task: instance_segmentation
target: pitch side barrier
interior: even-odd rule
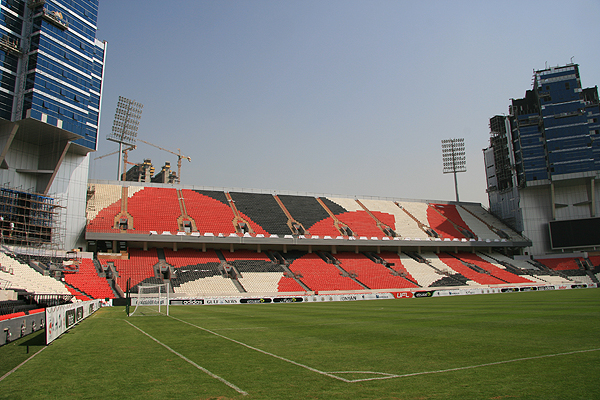
[[[49,344],[73,326],[94,313],[101,307],[103,300],[97,299],[95,300],[67,304],[46,308],[45,314],[46,318],[46,344]]]
[[[376,293],[345,293],[335,292],[306,295],[282,296],[245,296],[221,297],[215,296],[180,298],[173,298],[168,301],[171,306],[181,305],[211,305],[234,304],[263,304],[286,303],[303,303],[337,301],[348,301],[415,298],[425,298],[467,295],[488,294],[508,293],[538,291],[560,290],[590,288],[597,288],[598,284],[571,284],[491,287],[462,288],[452,289],[412,290],[395,291]]]
[[[0,346],[18,339],[44,328],[46,319],[44,313],[44,309],[38,309],[25,312],[19,312],[3,316],[0,316]]]

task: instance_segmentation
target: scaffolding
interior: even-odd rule
[[[508,137],[506,127],[506,117],[502,116],[496,116],[490,119],[490,144],[493,149],[494,159],[497,181],[498,190],[505,190],[512,187],[512,169],[509,156]]]
[[[64,257],[64,242],[66,234],[63,224],[65,217],[66,208],[60,205],[59,199],[31,191],[14,188],[5,185],[0,188],[0,242],[4,251],[13,253],[23,260],[29,262],[33,260],[44,263],[49,267],[52,263],[61,262]]]

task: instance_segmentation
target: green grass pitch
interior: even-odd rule
[[[586,289],[437,298],[289,304],[201,306],[174,306],[169,309],[172,316],[126,317],[124,307],[103,308],[44,349],[42,335],[32,335],[0,348],[0,377],[42,348],[41,352],[0,382],[0,399],[371,399],[600,399],[600,289]]]

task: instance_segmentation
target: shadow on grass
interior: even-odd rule
[[[36,347],[45,346],[45,330],[42,329],[29,335],[23,338],[22,338],[18,340],[23,342],[19,343],[18,342],[18,346],[34,346]]]
[[[0,369],[0,377],[10,371],[45,346],[45,330],[42,329],[27,336],[6,344],[0,348]]]

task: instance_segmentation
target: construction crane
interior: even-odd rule
[[[175,152],[161,147],[157,145],[151,143],[138,138],[137,140],[146,144],[154,147],[161,150],[168,152],[177,156],[178,158],[178,164],[177,162],[178,169],[178,173],[177,178],[181,183],[181,160],[183,159],[187,159],[190,163],[191,161],[191,157],[187,156],[181,154],[181,150],[178,148],[178,153]]]
[[[94,158],[94,160],[98,160],[106,157],[109,156],[119,153],[119,150],[117,150],[110,153]],[[131,150],[135,150],[137,146],[133,145],[123,150],[124,154],[124,159],[127,160],[127,152]]]
[[[112,155],[115,154],[119,153],[119,150],[117,150],[110,153],[106,154],[105,154],[101,156],[94,158],[94,160],[98,160]]]
[[[124,149],[123,150],[123,159],[124,169],[128,168],[127,167],[127,164],[135,164],[128,161],[128,152],[137,148],[137,146],[133,145],[132,145]],[[114,154],[118,154],[120,150],[117,150],[112,152],[95,158],[94,160],[102,159],[102,158],[113,155]],[[124,173],[120,180],[125,180],[124,178],[125,174]]]

